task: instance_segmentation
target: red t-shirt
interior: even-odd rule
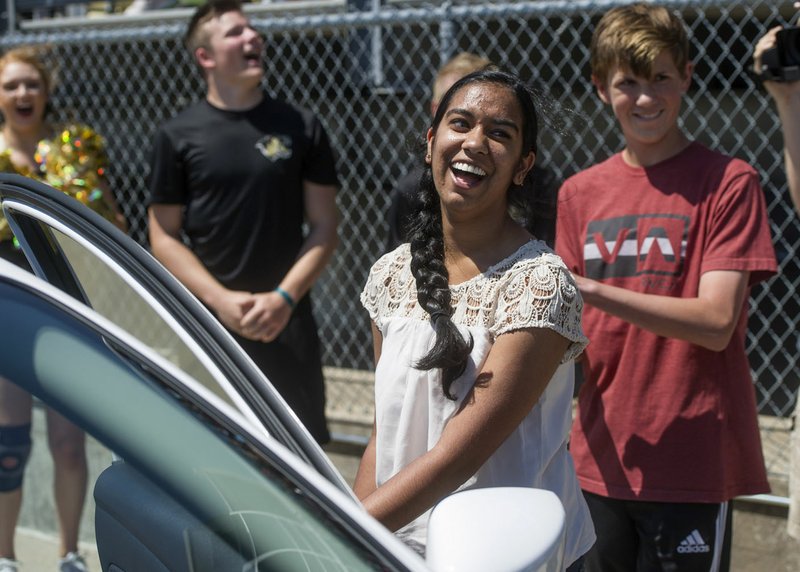
[[[748,310],[746,304],[728,347],[719,353],[685,341],[662,337],[587,305],[583,316],[584,331],[591,341],[582,360],[585,382],[579,394],[578,416],[573,425],[570,446],[582,488],[588,492],[619,499],[671,502],[721,502],[742,494],[755,494],[769,491],[762,454],[750,368],[744,348]],[[777,267],[766,215],[765,203],[756,171],[743,162],[712,151],[695,142],[678,155],[646,169],[628,166],[619,154],[566,180],[559,193],[556,251],[574,272],[592,279],[642,293],[681,297],[696,297],[702,273],[715,270],[749,271],[750,286],[775,274]]]

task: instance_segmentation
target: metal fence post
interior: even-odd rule
[[[385,82],[383,67],[383,46],[382,29],[380,25],[376,24],[372,30],[371,45],[371,74],[374,87],[382,87]],[[382,0],[372,0],[371,9],[376,18],[380,13],[382,8]]]
[[[15,0],[6,0],[6,9],[7,29],[7,33],[12,34],[16,28],[16,15]]]
[[[439,64],[442,65],[450,59],[454,51],[454,24],[452,18],[452,9],[453,5],[452,0],[445,0],[442,4],[443,17],[439,29],[439,46],[440,60]]]

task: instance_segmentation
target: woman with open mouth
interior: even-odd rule
[[[87,126],[78,124],[56,125],[47,121],[48,101],[54,86],[54,74],[44,64],[39,53],[32,48],[23,47],[10,50],[0,57],[0,111],[3,121],[0,130],[0,171],[16,173],[45,182],[87,205],[123,230],[127,225],[105,180],[107,161],[101,137]],[[4,379],[0,379],[0,572],[16,572],[19,568],[14,549],[14,533],[21,506],[24,470],[31,448],[32,397]],[[60,528],[60,559],[57,565],[60,572],[85,572],[87,568],[78,550],[79,525],[87,488],[87,471],[83,432],[53,410],[46,410],[48,440],[54,464],[54,494]],[[0,214],[0,256],[30,271],[29,265],[4,217]]]

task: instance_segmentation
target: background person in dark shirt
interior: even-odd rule
[[[207,86],[206,98],[180,113],[159,130],[154,140],[149,217],[149,237],[153,254],[213,311],[262,370],[320,444],[330,440],[324,415],[325,397],[317,331],[308,292],[328,262],[337,243],[338,215],[335,198],[338,183],[333,155],[326,134],[318,119],[310,112],[270,98],[260,87],[264,72],[262,62],[263,38],[251,25],[237,0],[215,0],[198,8],[189,24],[185,40],[202,72]]]

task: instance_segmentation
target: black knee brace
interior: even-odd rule
[[[20,426],[8,426],[0,427],[0,492],[11,492],[21,487],[25,468],[31,451],[31,423]]]

